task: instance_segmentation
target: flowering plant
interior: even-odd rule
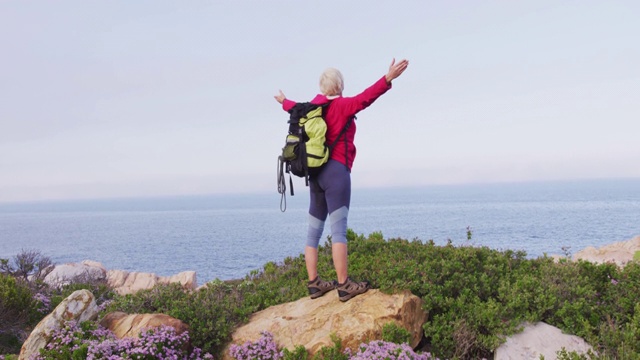
[[[345,350],[339,357],[352,360],[438,360],[429,353],[417,353],[406,343],[400,344],[396,344],[392,342],[380,341],[373,341],[361,345],[357,353],[353,354],[350,349]],[[298,359],[301,355],[297,353],[291,353],[285,350],[279,351],[271,333],[263,331],[260,339],[254,342],[248,341],[241,345],[231,345],[230,350],[230,355],[236,360],[287,360],[293,358]]]
[[[166,359],[196,360],[213,359],[210,354],[203,354],[198,347],[188,352],[189,337],[187,331],[178,335],[173,327],[163,326],[142,331],[138,338],[127,338],[119,339],[109,330],[90,323],[77,324],[76,322],[67,322],[65,326],[52,334],[52,340],[33,360],[67,359],[78,358],[91,360],[98,359],[134,359],[143,360]]]
[[[271,333],[265,331],[261,332],[261,337],[257,342],[248,341],[241,345],[232,344],[230,348],[230,355],[237,360],[279,360],[283,357],[282,352],[279,351]]]
[[[46,294],[42,292],[39,292],[33,295],[33,299],[38,303],[38,306],[37,311],[42,314],[47,314],[50,312],[51,308],[51,297]]]
[[[352,360],[422,360],[434,359],[429,353],[419,354],[415,353],[413,349],[406,343],[400,344],[396,344],[391,342],[379,341],[373,341],[366,344],[361,344],[358,352],[349,358]]]

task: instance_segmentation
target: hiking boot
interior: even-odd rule
[[[337,284],[337,288],[340,301],[344,302],[358,295],[366,292],[371,287],[368,281],[355,282],[348,277],[344,284]]]
[[[312,300],[320,297],[331,290],[335,289],[335,283],[322,280],[318,276],[313,280],[308,282],[308,291]]]

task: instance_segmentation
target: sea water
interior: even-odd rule
[[[149,272],[165,276],[191,270],[196,271],[199,284],[218,278],[224,280],[239,278],[271,261],[279,262],[290,256],[299,256],[304,250],[308,200],[307,190],[298,185],[296,196],[287,196],[287,212],[280,212],[280,195],[276,193],[196,196],[124,199],[38,202],[0,204],[0,258],[9,258],[23,250],[38,250],[58,264],[91,260],[100,262],[108,269]],[[437,244],[445,244],[450,241],[456,245],[468,244],[500,249],[524,250],[530,258],[548,254],[575,253],[588,246],[601,246],[640,235],[640,179],[587,181],[435,186],[407,188],[353,189],[348,226],[359,234],[382,233],[385,238],[432,240]],[[467,230],[471,231],[472,239],[467,241]]]

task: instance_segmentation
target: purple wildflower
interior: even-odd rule
[[[44,350],[53,353],[62,354],[64,349],[72,353],[83,344],[87,345],[87,360],[104,359],[110,360],[131,359],[150,360],[159,359],[168,360],[172,359],[179,360],[193,360],[214,359],[210,354],[202,354],[201,349],[195,348],[190,353],[186,350],[189,339],[188,333],[177,334],[174,328],[165,326],[142,331],[138,338],[127,338],[119,339],[109,330],[101,327],[84,332],[73,322],[69,322],[64,328],[54,332],[52,336],[52,341]],[[34,360],[45,360],[47,356],[36,356]]]
[[[51,300],[49,296],[45,294],[41,293],[35,293],[37,294],[33,295],[33,299],[39,303],[39,305],[37,311],[43,314],[44,314],[48,313],[51,309]]]
[[[249,341],[240,346],[235,344],[231,345],[230,350],[230,355],[237,360],[278,360],[283,358],[282,352],[279,351],[271,333],[263,331],[259,340],[255,342]]]
[[[419,354],[414,352],[414,351],[407,343],[399,345],[391,342],[379,341],[373,341],[367,344],[361,344],[358,352],[349,359],[355,360],[373,360],[377,359],[384,360],[423,360],[434,359],[429,353]]]

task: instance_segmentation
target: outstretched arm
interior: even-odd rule
[[[347,113],[351,114],[355,114],[369,106],[380,96],[390,89],[392,80],[400,76],[405,71],[408,66],[408,60],[404,59],[397,63],[396,63],[394,58],[390,66],[387,74],[382,77],[375,83],[361,93],[353,97],[344,98],[343,105]]]
[[[392,84],[391,83],[392,80],[398,77],[405,71],[408,66],[408,60],[404,59],[397,63],[395,63],[395,58],[394,58],[389,68],[389,69],[388,73],[384,76],[388,84]]]
[[[287,99],[284,93],[280,90],[279,89],[279,94],[274,96],[275,100],[282,105],[283,110],[288,111],[294,106],[295,106],[296,102],[291,100]]]

